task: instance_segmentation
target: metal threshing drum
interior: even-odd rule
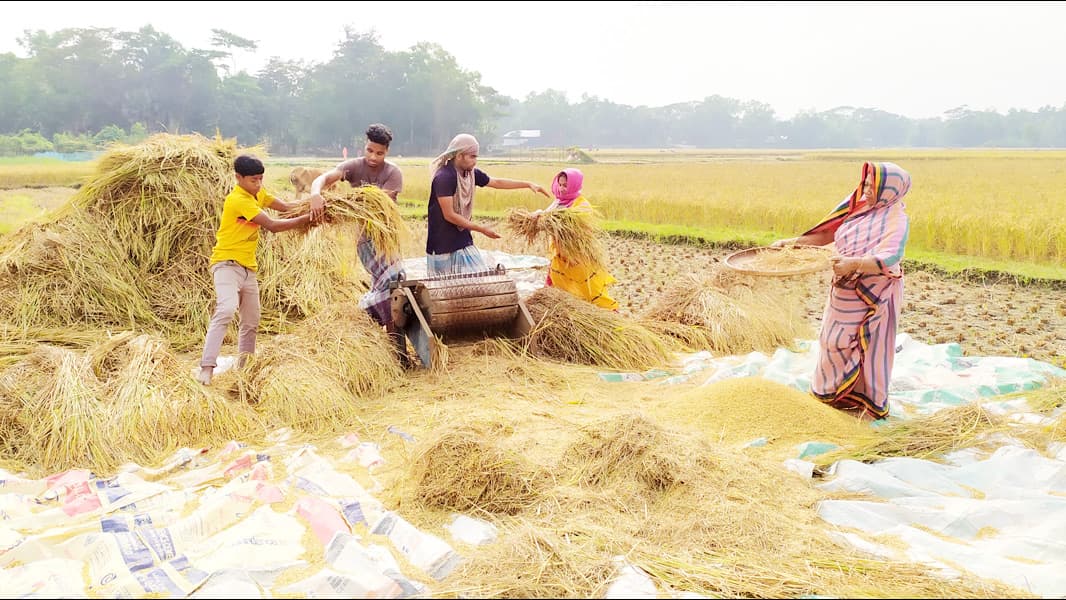
[[[419,280],[421,284],[417,294],[419,304],[426,316],[432,330],[441,334],[472,330],[484,330],[512,326],[519,314],[519,299],[515,281],[506,275],[506,271],[499,267],[493,270],[475,273],[440,277]]]
[[[407,280],[403,275],[389,284],[392,321],[389,325],[391,339],[395,343],[397,356],[407,365],[407,339],[415,349],[423,367],[431,368],[434,360],[435,336],[452,336],[459,338],[474,334],[504,335],[515,338],[528,334],[533,326],[532,318],[519,298],[515,281],[508,276],[505,268],[499,265],[495,269],[467,274],[441,276],[417,280]]]

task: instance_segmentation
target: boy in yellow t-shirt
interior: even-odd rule
[[[198,379],[204,385],[210,384],[225,333],[236,312],[240,312],[238,351],[242,357],[254,353],[257,327],[260,319],[260,307],[256,255],[260,227],[272,232],[286,231],[310,223],[310,214],[287,219],[273,219],[262,209],[269,208],[280,211],[291,211],[295,206],[278,199],[262,188],[264,165],[259,159],[245,154],[234,159],[234,167],[237,184],[225,199],[215,245],[210,260],[216,295],[216,308],[208,326]]]

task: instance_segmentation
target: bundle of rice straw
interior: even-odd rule
[[[527,243],[531,243],[542,234],[553,243],[558,254],[572,263],[594,267],[606,265],[606,256],[596,213],[590,210],[580,209],[564,209],[544,211],[535,216],[528,210],[521,208],[513,208],[508,211],[505,224],[514,233],[525,238]]]
[[[78,467],[115,468],[119,463],[113,454],[114,444],[109,438],[105,424],[106,414],[103,409],[101,384],[94,374],[87,356],[70,350],[40,345],[21,362],[5,370],[0,380],[4,428],[4,458],[12,459],[49,473],[62,469]]]
[[[223,199],[234,188],[233,161],[238,151],[234,140],[208,139],[198,135],[157,134],[139,145],[113,148],[101,158],[94,176],[46,223],[28,226],[0,240],[0,311],[12,324],[25,328],[62,328],[76,322],[92,327],[159,331],[177,347],[182,350],[201,343],[213,304],[214,290],[208,267]],[[288,251],[303,253],[299,260],[302,270],[283,282],[285,286],[301,289],[296,293],[268,293],[262,306],[261,330],[276,331],[283,320],[303,317],[337,297],[361,288],[359,278],[341,278],[332,264],[336,256],[324,253],[322,244],[305,246],[292,239],[289,245],[262,243],[258,259],[267,266],[289,263]],[[302,277],[314,279],[315,297],[301,302],[294,300],[306,291]],[[301,233],[289,232],[284,237],[300,237]],[[255,148],[246,151],[263,154]]]
[[[604,310],[561,290],[551,287],[543,287],[524,300],[536,324],[525,341],[526,350],[532,355],[559,361],[600,366],[615,369],[644,369],[670,362],[674,348],[672,344],[640,324],[628,320],[616,313]]]
[[[355,413],[358,403],[356,397],[349,392],[339,376],[297,350],[285,346],[292,341],[288,335],[282,335],[260,351],[236,372],[236,380],[231,390],[236,399],[253,406],[267,424],[274,427],[290,427],[301,432],[319,434],[345,432],[362,423]]]
[[[813,334],[799,312],[802,304],[781,296],[781,289],[754,281],[750,278],[732,273],[722,268],[716,268],[708,272],[688,274],[680,277],[659,297],[655,299],[642,317],[642,322],[653,329],[667,335],[674,335],[691,347],[726,354],[744,354],[755,350],[770,351],[779,347],[792,347],[797,338],[807,338]]]
[[[300,234],[271,235],[260,241],[259,282],[261,305],[275,307],[279,319],[296,320],[318,313],[334,304],[356,301],[367,284],[361,281],[356,285],[344,255],[342,242],[336,238],[351,233],[346,227],[343,232],[316,226]],[[348,285],[336,285],[340,281],[348,281]]]
[[[434,439],[424,444],[411,463],[409,480],[414,484],[414,497],[424,505],[454,511],[482,510],[487,512],[513,515],[533,505],[538,497],[543,478],[526,459],[516,452],[508,452],[497,443],[498,435],[491,430],[499,426],[476,424],[448,428],[437,433]]]
[[[334,223],[356,223],[361,227],[363,232],[373,243],[379,255],[389,261],[402,259],[401,249],[410,238],[410,232],[399,211],[398,204],[387,194],[376,186],[366,185],[353,188],[343,183],[322,194],[326,202],[325,219]],[[281,216],[288,217],[306,214],[310,206],[310,197],[302,201],[291,211]]]

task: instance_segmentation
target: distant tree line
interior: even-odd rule
[[[385,51],[374,33],[359,33],[348,28],[329,61],[319,64],[272,57],[258,73],[233,72],[237,52],[255,52],[256,42],[216,28],[209,49],[188,48],[148,25],[134,32],[102,28],[70,28],[54,32],[28,31],[19,40],[28,56],[0,55],[0,155],[82,151],[116,141],[134,141],[156,131],[219,133],[245,144],[266,143],[274,155],[319,154],[335,156],[343,145],[355,149],[368,123],[385,122],[394,131],[393,153],[430,155],[442,149],[456,132],[472,132],[492,147],[510,129],[540,129],[539,145],[560,147],[843,148],[884,147],[1066,147],[1066,105],[1032,111],[1012,109],[1005,114],[962,106],[933,119],[912,119],[876,109],[852,107],[803,112],[790,119],[778,119],[770,105],[718,96],[659,107],[629,106],[590,96],[571,104],[563,92],[550,89],[519,99],[506,97],[482,83],[480,73],[464,70],[448,52],[436,44],[421,43],[402,51]]]

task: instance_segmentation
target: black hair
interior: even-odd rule
[[[265,168],[261,160],[249,155],[240,155],[234,161],[234,169],[237,174],[243,176],[250,176],[264,174]]]
[[[393,138],[391,130],[386,126],[380,123],[376,123],[369,126],[365,133],[369,141],[380,144],[388,148]]]

